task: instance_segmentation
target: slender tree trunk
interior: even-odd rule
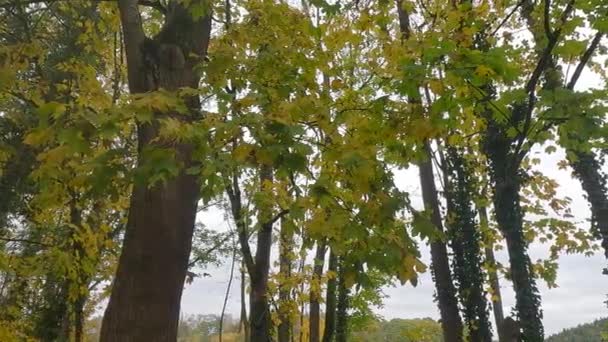
[[[473,187],[471,181],[470,167],[463,157],[464,150],[449,145],[446,150],[446,158],[442,158],[445,175],[445,190],[449,221],[446,225],[449,233],[451,246],[454,253],[453,260],[454,275],[458,285],[458,293],[463,309],[464,317],[471,341],[492,342],[491,324],[488,316],[487,303],[484,288],[485,281],[484,277],[480,244],[482,240],[480,230],[475,221],[476,212],[473,208]]]
[[[301,294],[305,293],[304,292],[304,282],[301,282],[300,287],[300,296],[299,329],[299,341],[304,342],[304,335],[305,331],[304,327],[305,309],[305,300],[303,300]],[[299,268],[299,273],[303,275],[306,260],[305,255],[305,244],[302,244],[300,257],[301,257]]]
[[[262,223],[257,235],[257,244],[254,270],[251,276],[250,311],[250,334],[252,342],[270,342],[271,320],[268,303],[268,283],[270,263],[270,254],[272,243],[272,230],[273,224],[270,217],[271,211],[269,208],[261,208],[260,221],[265,223]],[[261,167],[260,176],[260,180],[263,187],[266,182],[272,182],[273,177],[272,172],[272,167],[265,165]]]
[[[431,241],[431,257],[432,261],[431,266],[437,293],[437,299],[441,317],[441,323],[445,341],[448,342],[459,342],[463,340],[463,328],[456,297],[456,290],[452,281],[452,277],[450,269],[447,248],[444,242],[439,240]],[[431,213],[431,221],[438,230],[442,231],[443,227],[438,198],[434,177],[430,148],[427,141],[424,147],[426,159],[422,161],[419,168],[422,193],[425,209]]]
[[[279,317],[280,323],[278,329],[278,342],[289,342],[291,339],[292,317],[291,312],[293,309],[293,305],[291,297],[291,279],[292,264],[293,232],[286,219],[281,219],[280,245],[279,258],[279,270],[281,277],[283,280],[280,285],[279,294]]]
[[[246,300],[246,272],[244,262],[241,266],[241,281],[240,294],[241,308],[240,315],[239,334],[243,328],[245,342],[249,341],[250,334],[249,329],[249,322],[247,317]]]
[[[489,278],[489,284],[492,291],[492,299],[491,297],[492,306],[495,322],[498,332],[500,342],[505,342],[506,339],[502,331],[503,331],[504,314],[500,286],[497,269],[497,265],[494,253],[493,242],[487,241],[485,248],[486,262],[489,268],[488,272]],[[486,208],[481,206],[479,209],[480,224],[482,230],[489,229],[489,221]]]
[[[318,241],[314,264],[310,293],[309,324],[309,342],[320,342],[320,300],[322,292],[321,287],[321,279],[323,272],[325,255],[326,253],[326,244],[322,241]]]
[[[457,302],[456,293],[452,280],[446,244],[442,241],[436,240],[431,242],[431,267],[437,291],[437,299],[441,317],[441,323],[445,342],[461,342],[463,328]],[[431,212],[431,222],[442,232],[443,227],[432,165],[432,158],[428,141],[424,141],[425,160],[420,163],[420,178],[425,210]],[[400,29],[403,41],[411,38],[411,31],[409,15],[406,9],[404,0],[396,0]],[[420,91],[417,87],[415,92],[409,96],[409,101],[423,116],[422,101]]]
[[[72,311],[70,316],[73,317],[74,342],[83,342],[84,316],[84,307],[89,293],[83,291],[82,289],[88,289],[91,275],[84,269],[83,264],[86,262],[87,254],[81,239],[74,239],[74,244],[72,247],[74,252],[74,256],[77,261],[76,269],[77,271],[77,283],[71,286],[78,288],[78,294],[72,305]],[[73,197],[70,207],[70,218],[72,226],[80,228],[82,225],[82,212],[77,207],[77,199]],[[73,238],[79,233],[75,230],[73,234]],[[70,339],[70,333],[69,329],[66,336]],[[92,209],[95,210],[97,205]]]
[[[234,276],[234,270],[236,262],[236,258],[237,252],[236,245],[233,245],[233,255],[231,265],[231,269],[228,283],[225,295],[219,321],[219,342],[222,342],[223,338],[223,331],[224,321],[227,304],[229,297]]]
[[[350,290],[346,285],[345,280],[345,268],[344,259],[340,258],[338,266],[339,267],[338,284],[338,294],[336,312],[336,329],[335,334],[336,338],[336,342],[344,342],[348,341],[348,314]]]
[[[332,272],[334,276],[328,279],[326,297],[325,327],[323,337],[323,342],[331,342],[334,336],[336,323],[336,305],[337,269],[338,259],[334,252],[330,251],[329,263],[328,268],[328,272]]]
[[[187,143],[163,141],[158,137],[158,126],[154,119],[169,115],[186,120],[199,117],[200,105],[198,97],[184,99],[191,113],[188,117],[175,113],[154,113],[153,123],[137,122],[139,165],[147,164],[145,152],[150,148],[170,149],[175,154],[176,162],[184,166],[175,177],[169,177],[160,183],[152,185],[145,181],[136,183],[133,187],[125,237],[111,296],[103,320],[100,340],[104,342],[125,341],[176,341],[181,297],[188,264],[199,194],[199,184],[197,176],[188,174],[184,170],[194,165],[192,155],[194,147]],[[182,87],[198,88],[199,79],[195,67],[206,54],[211,26],[210,14],[196,20],[182,2],[173,1],[169,3],[164,25],[159,34],[153,39],[145,37],[137,0],[119,0],[119,7],[124,36],[124,42],[127,60],[129,86],[131,93],[144,93],[162,88],[172,92]]]

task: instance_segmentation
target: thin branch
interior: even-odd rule
[[[551,1],[549,0],[544,0],[544,9],[543,22],[544,30],[546,35],[549,40],[553,38],[554,32],[552,32],[550,24],[550,15]]]
[[[552,55],[551,55],[554,48],[556,46],[564,24],[567,19],[571,13],[574,9],[574,4],[575,0],[570,0],[566,8],[562,14],[561,19],[561,24],[556,30],[551,32],[548,43],[541,56],[530,78],[525,87],[525,90],[529,93],[533,93],[543,72],[544,72]]]
[[[573,90],[580,76],[586,65],[597,48],[603,37],[604,36],[604,32],[597,32],[592,41],[582,56],[580,61],[575,70],[572,77],[568,83],[567,89]]]
[[[502,115],[503,119],[504,119],[508,122],[511,123],[510,116],[506,113],[492,101],[489,95],[485,91],[468,80],[465,81],[471,86],[483,97],[479,100],[481,100],[487,103],[492,107],[499,113]],[[515,129],[518,134],[522,134],[522,132],[517,125],[510,124],[512,128]]]
[[[503,19],[495,29],[491,32],[489,36],[494,36],[505,24],[523,4],[525,0],[520,0],[516,5]]]
[[[285,209],[280,212],[268,222],[266,223],[269,224],[273,224],[283,217],[284,216],[288,214],[290,210],[289,209]]]
[[[232,231],[221,240],[204,252],[204,254],[198,256],[188,264],[188,267],[192,267],[196,265],[199,262],[205,259],[212,253],[221,247],[230,239],[234,236],[234,232]]]
[[[250,275],[254,270],[255,264],[249,243],[249,237],[242,213],[242,201],[241,194],[238,182],[238,176],[235,169],[231,182],[229,179],[225,179],[226,184],[225,189],[230,201],[232,214],[236,225],[241,250],[245,264]]]
[[[38,241],[36,241],[28,239],[16,238],[12,238],[0,236],[0,241],[11,242],[15,242],[31,244],[37,245],[45,247],[53,247],[53,245],[48,244]]]

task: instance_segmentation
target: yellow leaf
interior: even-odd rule
[[[331,88],[334,90],[342,89],[344,86],[343,81],[339,79],[334,79],[331,83]]]
[[[26,135],[24,139],[24,143],[28,145],[35,146],[40,145],[48,141],[51,136],[51,129],[47,128],[43,129],[38,128],[33,130],[28,134]]]
[[[348,288],[352,287],[355,283],[356,279],[356,272],[351,270],[349,270],[345,272],[344,277],[345,286]]]
[[[481,77],[486,77],[490,76],[494,74],[494,71],[488,67],[484,65],[480,65],[476,67],[475,74]]]
[[[434,93],[439,95],[443,93],[444,91],[444,87],[443,83],[439,80],[435,79],[433,79],[428,82],[429,87],[432,91]]]

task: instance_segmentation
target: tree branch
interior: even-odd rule
[[[225,177],[226,184],[225,189],[230,201],[232,214],[236,225],[241,252],[243,256],[243,260],[247,268],[247,270],[250,276],[254,272],[255,264],[249,243],[249,236],[242,215],[242,203],[241,194],[238,182],[238,176],[235,171],[232,176],[232,180],[227,179],[229,177]]]
[[[571,13],[574,9],[574,4],[575,0],[570,0],[566,8],[562,14],[561,19],[561,24],[556,30],[551,32],[548,43],[541,56],[530,78],[525,87],[525,90],[529,93],[533,93],[543,72],[544,72],[549,61],[552,56],[552,52],[558,41],[562,30],[563,25]]]
[[[192,267],[196,265],[196,263],[197,263],[205,259],[212,253],[226,243],[229,239],[233,237],[234,233],[234,231],[230,231],[228,235],[226,235],[223,239],[219,241],[214,245],[210,248],[203,253],[205,254],[200,255],[193,260],[188,264],[188,267]]]
[[[566,89],[573,90],[580,76],[586,65],[594,53],[602,39],[605,33],[601,32],[597,32],[592,41],[582,56],[579,63],[576,68],[573,75],[568,83]]]
[[[145,79],[141,74],[143,68],[142,47],[146,37],[143,29],[141,17],[138,7],[138,0],[118,0],[118,4],[123,31],[123,36],[125,49],[127,60],[128,82],[131,93],[142,93],[147,91]]]
[[[285,209],[280,212],[268,222],[266,223],[271,225],[273,224],[290,212],[290,210],[289,209]]]
[[[544,30],[546,35],[549,40],[553,38],[554,32],[552,32],[550,24],[550,10],[551,4],[550,0],[544,0],[544,9],[543,22]]]
[[[504,25],[513,15],[519,8],[521,6],[522,6],[525,0],[520,0],[515,6],[503,19],[498,25],[490,34],[489,36],[494,36],[500,28],[502,28]]]
[[[53,247],[53,245],[48,244],[41,242],[27,239],[17,238],[12,238],[4,237],[0,236],[0,241],[11,242],[15,242],[31,244],[37,245],[45,247]]]

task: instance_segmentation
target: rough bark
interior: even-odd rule
[[[459,312],[455,289],[452,278],[446,244],[442,241],[436,239],[430,243],[431,251],[431,268],[437,292],[437,300],[441,317],[441,323],[445,341],[450,342],[452,341],[457,342],[463,341],[463,326]],[[443,225],[441,216],[438,196],[434,178],[430,148],[428,141],[424,147],[426,159],[420,163],[419,169],[422,193],[425,209],[431,213],[431,221],[438,230],[443,231]]]
[[[309,342],[320,342],[320,309],[321,287],[321,279],[323,272],[325,255],[326,253],[326,243],[320,240],[317,245],[316,255],[314,261],[312,285],[310,290],[309,317]]]
[[[334,252],[330,250],[329,263],[328,267],[328,271],[332,272],[335,276],[328,279],[326,294],[325,327],[322,342],[332,342],[335,333],[336,321],[336,304],[337,273],[337,269],[338,259]]]
[[[185,170],[194,165],[192,157],[193,148],[190,144],[158,140],[158,124],[137,122],[139,165],[146,163],[143,152],[149,148],[167,148],[174,152],[176,161],[183,166],[178,175],[151,186],[148,182],[137,182],[133,187],[124,241],[112,292],[103,320],[100,341],[176,341],[182,290],[187,270],[199,194],[199,183],[196,176],[187,174]],[[119,5],[127,62],[129,87],[131,94],[144,93],[162,88],[172,92],[182,87],[198,88],[199,77],[194,69],[206,54],[210,34],[211,22],[210,13],[201,18],[194,18],[182,2],[173,1],[169,3],[164,25],[159,34],[152,39],[146,37],[143,30],[137,0],[119,0]],[[196,118],[200,110],[198,97],[184,99],[191,113],[188,119]],[[154,119],[169,116],[187,120],[178,113],[154,113]]]

